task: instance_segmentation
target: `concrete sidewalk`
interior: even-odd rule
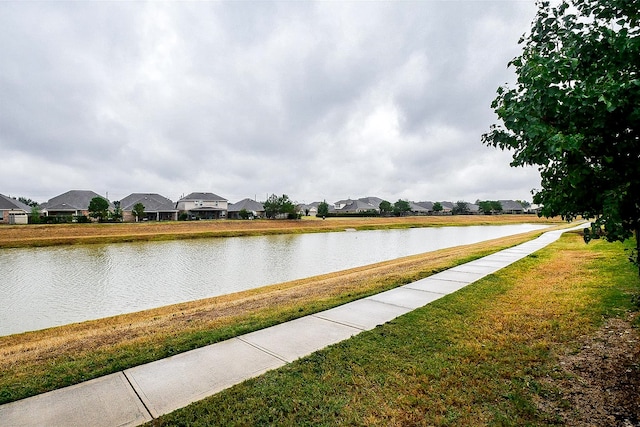
[[[404,286],[328,310],[228,340],[79,384],[0,406],[0,426],[136,426],[211,395],[269,370],[277,368],[318,350],[375,327],[460,289],[523,258],[557,240],[563,232],[588,226],[583,224],[573,228],[548,232],[534,240],[445,271]]]

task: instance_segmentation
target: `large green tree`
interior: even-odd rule
[[[393,211],[393,206],[389,201],[383,200],[379,205],[380,214],[383,216],[386,216],[390,215]]]
[[[479,210],[482,212],[486,215],[491,215],[495,213],[499,213],[503,211],[502,204],[498,201],[480,201],[478,202]]]
[[[393,211],[396,216],[403,216],[407,214],[407,213],[411,211],[411,207],[408,201],[400,199],[399,199],[394,203],[393,207]]]
[[[91,199],[88,208],[89,216],[98,220],[99,221],[103,221],[108,218],[109,208],[109,202],[105,199],[101,197],[95,197]]]
[[[321,202],[320,202],[317,209],[317,216],[322,217],[326,217],[329,213],[329,206],[327,202],[325,201]]]
[[[467,202],[461,201],[457,201],[454,206],[452,212],[455,215],[461,215],[468,214],[470,211],[469,205]]]
[[[140,221],[144,216],[145,214],[145,208],[143,204],[139,202],[135,204],[134,205],[132,209],[132,213],[135,217],[136,218],[136,222]]]
[[[265,211],[265,216],[268,218],[277,218],[278,216],[285,215],[289,218],[295,217],[295,206],[286,194],[279,197],[274,194],[272,194],[263,204]]]
[[[523,52],[509,63],[515,70],[518,79],[515,87],[501,87],[492,105],[503,125],[494,125],[483,137],[484,144],[514,151],[511,166],[536,165],[540,171],[542,189],[534,192],[533,202],[542,205],[541,214],[545,216],[561,216],[568,220],[581,216],[593,220],[591,233],[585,233],[586,240],[601,233],[610,241],[623,241],[635,233],[637,244],[640,224],[640,29],[640,0],[570,0],[551,7],[548,2],[538,2],[538,11],[530,32],[522,38]]]

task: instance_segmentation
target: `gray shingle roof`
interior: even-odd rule
[[[248,198],[247,198],[235,203],[233,203],[228,206],[228,212],[239,212],[243,209],[249,212],[264,212],[264,205],[260,203]]]
[[[201,201],[199,200],[206,201],[226,201],[228,200],[213,193],[201,192],[194,192],[180,199],[179,201]]]
[[[357,199],[371,205],[378,209],[380,204],[380,203],[384,200],[378,197],[365,197],[363,198]]]
[[[431,211],[431,209],[429,209],[417,203],[413,202],[409,202],[410,208],[412,212],[418,212],[427,213]]]
[[[17,200],[4,195],[0,194],[0,210],[22,210],[26,212],[31,212],[31,207]]]
[[[156,193],[132,193],[120,201],[122,210],[125,211],[129,211],[133,210],[134,205],[141,202],[145,208],[145,212],[177,212],[177,210],[174,202],[167,198]]]
[[[511,200],[499,200],[500,203],[502,207],[503,211],[524,211],[524,209],[521,204],[515,201]]]
[[[357,212],[373,210],[379,210],[378,208],[368,203],[364,202],[360,200],[350,200],[348,204],[346,204],[343,208],[338,211],[343,212]]]
[[[92,191],[84,190],[72,190],[55,197],[39,206],[41,209],[45,209],[51,211],[66,211],[87,210],[91,199],[98,197],[106,198]],[[109,201],[109,207],[113,209],[113,204]]]
[[[428,210],[428,211],[432,211],[433,209],[433,205],[434,203],[430,201],[421,201],[419,202],[415,202],[415,204],[420,206]]]

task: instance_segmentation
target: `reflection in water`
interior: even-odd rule
[[[0,251],[0,335],[4,335],[130,312],[219,295],[355,267],[424,252],[481,241],[542,228],[538,225],[521,225],[423,228],[350,232],[209,239],[25,249],[5,249]]]

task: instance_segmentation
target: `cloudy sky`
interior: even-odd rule
[[[293,201],[306,202],[376,196],[392,201],[399,199],[424,200],[531,199],[530,189],[540,187],[536,169],[510,168],[510,154],[481,145],[481,136],[496,119],[490,107],[498,86],[515,79],[506,63],[521,52],[517,40],[527,31],[535,14],[534,1],[424,1],[382,2],[205,1],[201,2],[42,2],[0,1],[0,194],[29,197],[41,203],[70,189],[93,190],[115,201],[133,192],[156,192],[175,200],[193,191],[212,192],[235,202],[248,196],[263,201],[270,194],[287,194]]]

